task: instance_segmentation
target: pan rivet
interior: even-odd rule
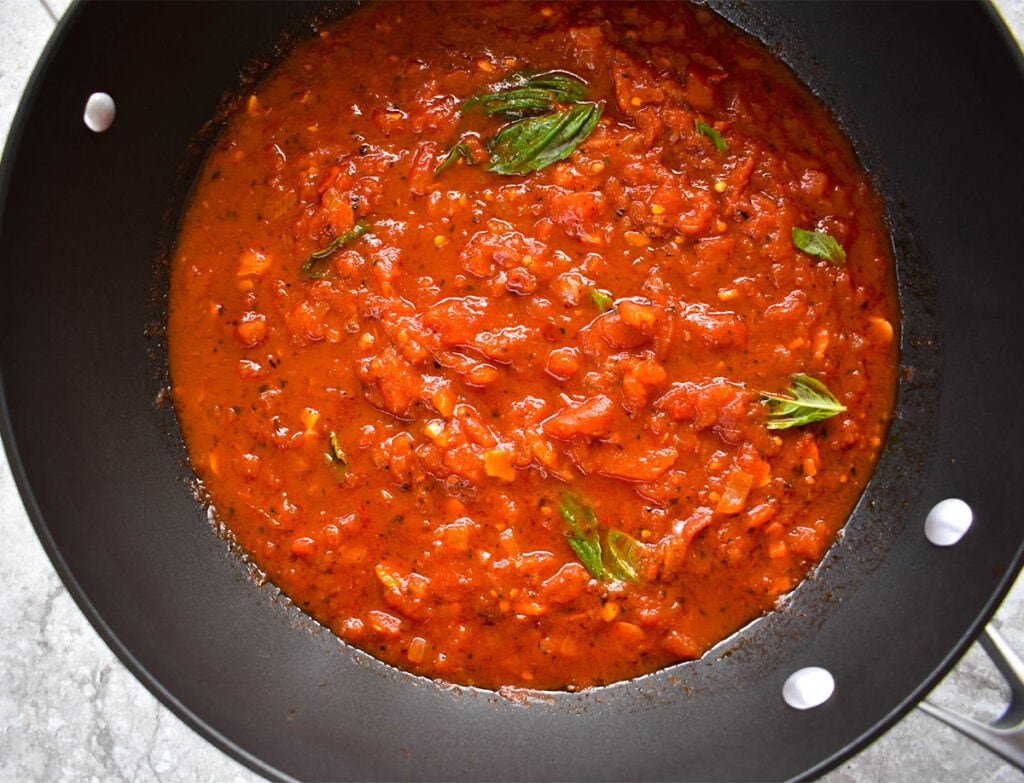
[[[959,542],[971,527],[973,520],[973,512],[970,506],[962,500],[957,498],[950,498],[937,503],[928,514],[925,521],[925,530],[926,536],[930,542],[938,546],[950,546]]]
[[[805,710],[817,707],[827,701],[833,694],[835,687],[834,679],[829,671],[820,667],[813,666],[800,669],[789,676],[783,687],[783,697],[786,703],[794,709]]]
[[[89,96],[85,108],[83,118],[85,125],[91,130],[97,133],[105,132],[113,123],[115,116],[115,104],[113,99],[109,94],[102,92],[96,92]]]

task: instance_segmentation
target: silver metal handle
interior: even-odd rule
[[[1003,758],[1020,769],[1024,770],[1024,663],[995,629],[989,624],[978,640],[1010,687],[1011,691],[1009,705],[1001,717],[989,724],[959,714],[926,700],[918,705],[921,710],[950,726]]]

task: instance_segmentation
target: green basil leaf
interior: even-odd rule
[[[485,95],[470,99],[463,104],[463,108],[471,107],[475,105],[481,106],[485,113],[492,115],[500,114],[511,120],[520,118],[532,114],[537,114],[549,111],[553,108],[555,101],[552,93],[547,90],[524,87],[503,92]]]
[[[844,265],[846,260],[846,253],[838,241],[826,233],[817,231],[809,231],[793,226],[792,233],[792,240],[796,249],[813,256],[824,259],[838,266]]]
[[[585,101],[589,93],[587,84],[581,79],[573,74],[563,71],[552,71],[539,73],[519,72],[511,77],[514,86],[535,89],[545,90],[552,94],[555,99],[562,103],[573,103]]]
[[[336,470],[339,479],[343,479],[347,475],[348,465],[347,458],[337,439],[336,433],[332,431],[329,435],[329,447],[325,454],[326,459],[328,464]]]
[[[488,170],[501,174],[526,174],[540,169],[568,157],[595,128],[603,110],[603,104],[586,103],[547,115],[522,119],[505,126],[495,135],[488,148],[491,158]]]
[[[357,239],[370,231],[370,225],[363,221],[359,221],[352,228],[337,237],[325,247],[310,254],[300,268],[300,276],[310,279],[319,279],[326,273],[327,268],[323,261],[340,247]]]
[[[596,516],[592,507],[587,503],[581,501],[573,495],[567,494],[562,496],[559,507],[561,515],[572,531],[579,535],[594,528],[597,523]]]
[[[695,120],[695,130],[700,133],[707,136],[711,139],[713,145],[717,151],[724,152],[728,150],[728,144],[717,129],[699,119]]]
[[[609,528],[607,534],[607,554],[605,558],[605,565],[615,578],[635,583],[639,580],[638,569],[638,543],[635,538],[621,531]]]
[[[593,287],[590,291],[590,298],[599,311],[603,313],[614,309],[614,298],[608,292]]]
[[[557,103],[571,104],[583,101],[587,95],[587,85],[576,76],[563,72],[535,73],[519,72],[498,83],[496,91],[472,97],[463,103],[462,109],[479,106],[489,115],[502,115],[509,120],[520,119],[527,116],[551,111]]]
[[[641,546],[637,540],[623,532],[599,523],[591,505],[570,494],[566,494],[560,500],[560,512],[569,529],[567,536],[568,542],[588,572],[596,579],[606,581],[613,579],[635,582],[639,581],[639,555]]]
[[[805,374],[794,374],[791,379],[791,385],[787,394],[761,393],[761,400],[768,410],[768,417],[766,425],[768,429],[783,429],[799,426],[826,419],[847,410],[822,382]]]
[[[592,507],[570,494],[562,495],[559,506],[562,517],[569,529],[567,536],[568,542],[588,572],[595,578],[600,580],[604,578],[604,570],[600,538],[596,532],[597,521]]]
[[[459,142],[452,148],[434,170],[435,177],[455,162],[460,156],[469,164],[474,164],[475,162],[472,157],[469,147],[463,142]]]
[[[596,533],[586,537],[573,534],[568,536],[568,542],[573,549],[588,572],[596,579],[603,580],[605,575],[600,541]]]

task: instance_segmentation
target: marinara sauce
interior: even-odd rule
[[[294,602],[344,639],[388,663],[425,676],[484,687],[580,688],[630,678],[701,654],[781,601],[822,557],[863,489],[887,429],[895,388],[897,306],[887,231],[868,179],[830,116],[784,66],[709,11],[672,4],[413,3],[365,7],[301,45],[241,103],[204,167],[183,223],[171,272],[168,340],[173,397],[194,469],[217,515],[260,569]],[[779,428],[776,396],[793,397],[800,383],[826,398],[824,413]],[[532,171],[501,173],[510,156]]]

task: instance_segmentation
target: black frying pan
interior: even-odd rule
[[[266,587],[256,587],[193,498],[172,410],[156,403],[166,382],[161,334],[161,263],[189,182],[223,96],[274,56],[275,43],[310,30],[309,19],[326,9],[291,3],[232,4],[127,4],[78,5],[67,15],[31,83],[3,159],[0,190],[5,197],[0,235],[0,367],[5,445],[28,512],[68,588],[110,646],[162,700],[217,744],[269,776],[311,779],[778,779],[819,774],[867,742],[912,706],[961,654],[1006,592],[1021,562],[1024,529],[1016,520],[1024,495],[1024,423],[1015,412],[1024,373],[1016,340],[1022,328],[1019,210],[1024,202],[1024,76],[987,8],[972,4],[802,4],[723,8],[724,13],[771,44],[835,108],[886,196],[895,238],[904,320],[899,410],[875,477],[841,538],[813,579],[798,588],[787,610],[764,618],[696,661],[636,680],[580,693],[511,700],[480,690],[445,687],[395,671],[344,645]],[[960,544],[943,550],[926,542],[922,521],[934,503],[951,495],[968,499],[976,524]],[[832,700],[806,713],[787,708],[780,691],[789,673],[810,664],[828,667],[838,685]],[[115,96],[119,112],[111,130],[95,136],[78,121],[87,95],[100,87]]]

